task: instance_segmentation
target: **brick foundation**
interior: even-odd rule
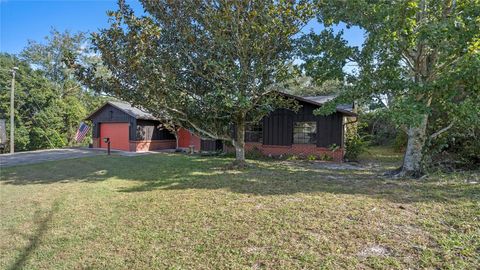
[[[146,141],[130,141],[130,151],[135,152],[142,152],[154,150],[173,149],[177,148],[176,147],[176,141],[174,140],[150,140]]]
[[[290,146],[264,145],[262,143],[246,142],[245,145],[245,151],[248,152],[257,149],[267,156],[294,155],[302,156],[306,157],[310,155],[315,155],[319,160],[326,155],[332,158],[336,162],[342,162],[344,154],[344,150],[345,149],[341,148],[332,153],[330,149],[323,147],[318,147],[312,144],[294,144]],[[232,151],[235,149],[227,149],[227,151]]]

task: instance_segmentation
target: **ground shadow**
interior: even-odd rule
[[[50,208],[46,213],[40,210],[36,211],[34,215],[34,223],[36,227],[35,232],[30,236],[26,236],[29,238],[29,242],[27,246],[23,249],[12,264],[6,269],[14,270],[19,269],[23,269],[26,262],[33,252],[37,249],[41,242],[42,237],[45,235],[53,218],[53,215],[58,211],[59,205],[58,201],[53,203],[51,210]]]
[[[480,185],[470,185],[457,182],[445,182],[418,180],[399,180],[382,177],[384,170],[380,167],[376,170],[335,170],[312,166],[305,162],[294,165],[274,160],[252,162],[250,168],[242,170],[227,170],[228,165],[232,160],[228,158],[190,156],[179,154],[163,154],[129,157],[115,156],[111,157],[101,156],[82,159],[59,161],[14,168],[5,171],[0,178],[1,183],[15,185],[79,182],[95,182],[113,178],[121,180],[130,180],[139,181],[138,185],[119,190],[119,192],[145,192],[159,189],[172,190],[195,189],[224,189],[238,193],[263,196],[321,192],[337,194],[358,194],[387,199],[394,202],[405,203],[424,201],[432,201],[447,202],[461,198],[471,200],[480,200]]]

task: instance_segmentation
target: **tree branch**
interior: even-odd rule
[[[452,128],[455,122],[456,121],[452,121],[449,125],[434,133],[430,136],[430,140],[432,140],[436,138],[443,133],[447,131],[451,128]]]

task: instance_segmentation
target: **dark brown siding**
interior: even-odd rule
[[[268,145],[291,145],[293,136],[293,124],[294,112],[286,109],[278,109],[263,119],[263,144]]]
[[[222,149],[223,147],[222,141],[220,140],[206,140],[202,139],[201,142],[200,150],[203,151],[218,151]]]
[[[174,140],[175,138],[174,134],[173,134],[161,125],[160,121],[144,120],[137,120],[136,135],[136,140]]]
[[[107,104],[103,109],[99,111],[94,115],[92,117],[92,121],[93,125],[92,130],[92,134],[93,138],[98,138],[99,136],[100,127],[99,123],[106,122],[125,122],[130,124],[129,131],[129,139],[134,141],[136,133],[135,131],[136,127],[136,119],[128,114],[114,107],[109,104]]]
[[[328,147],[334,144],[339,146],[343,146],[343,130],[342,126],[343,122],[343,117],[341,113],[336,113],[326,116],[317,116],[312,112],[319,107],[306,103],[299,103],[303,106],[296,112],[285,109],[278,109],[263,119],[263,145],[279,145],[288,146],[293,144],[293,130],[294,122],[301,121],[313,121],[317,122],[317,146],[322,147]]]
[[[335,144],[339,146],[343,146],[343,117],[341,113],[336,113],[326,116],[319,116],[317,124],[317,146],[322,147],[329,147]]]

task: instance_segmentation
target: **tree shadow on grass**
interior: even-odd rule
[[[149,156],[123,157],[118,156],[110,157],[101,156],[83,159],[59,161],[33,165],[11,169],[2,174],[0,181],[4,184],[18,185],[81,182],[94,182],[112,179],[136,181],[138,185],[117,190],[121,192],[146,192],[159,189],[168,190],[178,190],[195,189],[218,190],[223,189],[237,193],[263,196],[278,195],[289,195],[299,193],[325,193],[353,195],[357,194],[386,199],[394,202],[405,203],[424,201],[448,202],[459,199],[475,200],[479,202],[480,186],[464,184],[457,182],[433,182],[418,180],[395,180],[382,177],[381,172],[373,170],[334,170],[308,166],[298,166],[277,161],[251,161],[252,167],[244,170],[228,170],[227,166],[232,160],[227,158],[203,157],[174,154],[158,154]]]
[[[14,185],[48,184],[59,183],[82,182],[94,182],[103,181],[110,178],[114,178],[138,181],[160,181],[171,178],[181,177],[184,173],[207,170],[213,167],[222,166],[231,162],[227,159],[206,158],[195,156],[190,156],[178,154],[162,154],[139,156],[99,156],[84,158],[54,161],[50,161],[42,163],[2,168],[0,172],[0,183]]]
[[[55,201],[52,206],[52,208],[45,213],[40,210],[37,210],[34,215],[34,224],[36,228],[34,232],[31,236],[26,236],[29,238],[29,242],[27,246],[23,249],[12,264],[6,269],[14,270],[19,269],[23,269],[26,262],[34,251],[38,248],[41,243],[41,240],[48,230],[54,214],[58,211],[59,207],[58,201]]]
[[[158,189],[169,190],[181,190],[194,189],[217,190],[223,189],[237,193],[263,196],[280,195],[290,195],[298,193],[324,193],[354,195],[358,194],[381,199],[385,199],[398,203],[408,203],[424,201],[449,202],[461,199],[480,201],[480,185],[473,185],[456,182],[446,182],[400,179],[392,179],[383,177],[381,171],[314,169],[310,167],[292,167],[276,161],[254,163],[254,167],[246,170],[226,170],[221,167],[211,167],[207,170],[184,170],[181,174],[167,175],[159,181],[147,181],[136,186],[118,190],[122,192],[144,192]]]

